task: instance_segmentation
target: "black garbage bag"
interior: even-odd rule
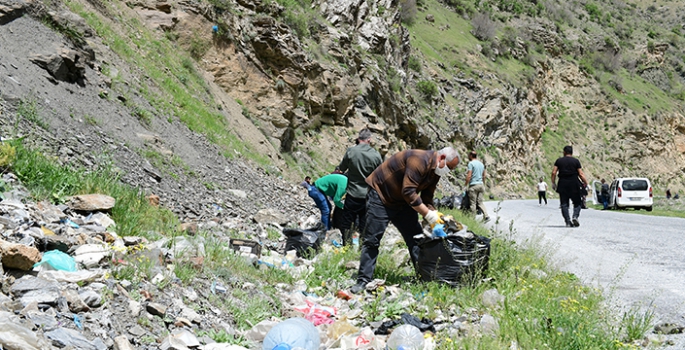
[[[285,247],[285,251],[296,250],[297,257],[303,257],[309,259],[316,255],[321,247],[321,243],[325,240],[326,230],[319,227],[309,230],[284,228],[283,233],[287,238]]]
[[[476,235],[469,231],[470,235],[449,235],[445,237],[423,238],[417,242],[420,248],[417,266],[420,278],[424,281],[436,281],[455,286],[465,282],[475,281],[483,276],[488,269],[490,250],[490,238]]]
[[[460,203],[459,209],[460,209],[463,211],[469,211],[470,209],[470,200],[467,192],[465,192],[461,195],[462,197],[462,199]]]
[[[445,196],[439,199],[435,200],[435,205],[436,203],[437,208],[446,208],[451,210],[460,208],[464,195],[463,197],[463,194],[456,195],[458,194],[454,194],[449,196]]]
[[[470,210],[470,199],[468,195],[468,192],[465,192],[459,196],[462,197],[462,198],[460,202],[459,209],[465,212],[469,212]],[[483,213],[481,209],[477,207],[476,209],[477,215],[482,215]]]
[[[421,319],[413,315],[407,313],[403,313],[400,320],[392,320],[383,322],[374,332],[374,334],[379,335],[386,335],[390,334],[390,330],[396,326],[404,324],[409,324],[414,326],[418,328],[421,332],[430,331],[434,333],[436,332],[433,321],[429,319],[425,318]]]

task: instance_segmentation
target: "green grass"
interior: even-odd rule
[[[441,62],[448,62],[453,57],[470,50],[475,50],[478,40],[469,33],[471,29],[471,24],[460,15],[451,11],[445,10],[443,6],[434,0],[428,0],[424,2],[429,10],[417,13],[417,21],[409,27],[412,37],[412,45],[420,50],[426,57],[434,59]],[[435,19],[434,24],[424,20],[427,14],[432,14]],[[450,28],[445,30],[438,28],[446,24],[450,24]],[[450,50],[458,51],[456,53]]]
[[[157,237],[161,234],[170,234],[176,231],[178,222],[173,213],[165,209],[150,206],[148,201],[143,192],[120,183],[117,175],[107,168],[90,171],[57,165],[49,156],[35,150],[26,149],[20,142],[14,140],[12,144],[16,149],[16,157],[12,165],[12,170],[31,193],[36,200],[49,200],[56,203],[63,202],[67,197],[80,194],[99,193],[114,197],[116,202],[111,214],[112,218],[117,224],[116,230],[119,235],[126,236],[132,235],[153,238]]]
[[[650,114],[666,111],[672,111],[679,103],[665,92],[654,85],[646,81],[641,77],[637,75],[632,76],[622,68],[619,75],[624,93],[620,93],[615,89],[609,86],[608,81],[615,75],[604,72],[600,74],[600,80],[604,91],[608,92],[611,96],[627,105],[627,107],[636,112],[646,112]]]
[[[82,16],[104,42],[125,61],[145,72],[149,80],[135,87],[155,110],[151,111],[137,105],[132,112],[145,126],[149,125],[155,115],[174,115],[192,130],[207,135],[208,139],[222,148],[225,157],[234,158],[240,155],[253,160],[262,165],[270,163],[268,157],[257,152],[249,145],[241,141],[237,134],[231,130],[224,116],[209,106],[214,105],[206,83],[189,62],[190,57],[178,49],[178,44],[167,39],[158,39],[138,20],[118,17],[122,23],[121,30],[128,31],[121,35],[95,12],[90,11],[75,1],[65,1],[70,9]],[[117,6],[122,6],[114,1],[105,4],[114,13],[118,12]],[[201,54],[201,50],[195,50],[195,54]]]
[[[396,319],[404,312],[433,319],[439,315],[490,314],[498,320],[501,330],[494,336],[467,335],[454,338],[445,331],[435,334],[439,349],[506,349],[513,342],[526,349],[621,349],[623,342],[641,338],[652,322],[650,314],[633,310],[624,314],[617,325],[609,322],[610,313],[602,307],[602,297],[599,291],[582,285],[576,276],[553,269],[546,261],[549,252],[538,246],[519,246],[510,239],[514,233],[500,232],[494,233],[481,226],[472,218],[454,210],[451,214],[477,234],[492,237],[492,251],[486,280],[474,278],[457,289],[436,283],[423,283],[405,279],[414,273],[409,264],[396,260],[396,254],[381,252],[374,277],[386,279],[386,285],[397,285],[405,291],[394,297],[381,288],[370,301],[359,304],[367,321]],[[269,317],[283,317],[288,314],[276,286],[280,283],[292,286],[297,279],[285,270],[270,268],[256,268],[251,262],[236,254],[228,245],[228,237],[241,237],[242,233],[230,231],[219,235],[207,232],[199,232],[205,247],[205,259],[201,265],[192,266],[182,253],[176,262],[176,274],[184,285],[219,284],[230,287],[227,294],[209,293],[209,305],[198,306],[202,313],[209,307],[217,307],[229,313],[237,329],[244,330]],[[177,223],[169,212],[151,206],[138,190],[119,184],[116,176],[106,171],[89,172],[54,165],[51,159],[37,152],[27,150],[17,142],[17,157],[11,168],[36,199],[50,199],[57,202],[66,195],[95,192],[113,195],[118,200],[112,216],[117,224],[117,233],[143,235],[150,231],[173,238],[179,233],[173,229]],[[360,259],[358,249],[329,249],[320,253],[313,262],[314,272],[303,277],[310,291],[324,297],[331,295],[351,282],[355,272],[345,267],[346,263]],[[128,263],[113,269],[113,277],[140,283],[153,277],[154,263],[135,252],[139,248],[133,248],[125,259]],[[495,287],[507,299],[499,308],[487,309],[481,301],[482,292]],[[216,332],[216,337],[229,342],[243,342]],[[169,280],[159,284],[157,288],[166,288],[173,282]],[[252,289],[239,288],[248,282],[257,286]],[[407,249],[401,241],[392,249]]]

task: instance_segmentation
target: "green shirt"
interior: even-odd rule
[[[347,177],[341,174],[330,174],[316,180],[314,184],[323,194],[329,197],[333,198],[334,202],[336,206],[342,209],[343,207],[342,197],[345,195],[348,181]]]
[[[361,143],[353,147],[348,148],[338,168],[343,172],[347,172],[348,180],[347,194],[352,197],[359,198],[365,198],[368,191],[368,185],[365,180],[382,162],[380,154],[367,143]]]

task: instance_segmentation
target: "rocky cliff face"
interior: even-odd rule
[[[313,3],[301,29],[283,23],[287,9],[274,2],[249,1],[204,3],[180,1],[159,2],[130,0],[121,15],[137,17],[159,36],[169,37],[195,57],[216,102],[226,111],[227,124],[243,142],[254,144],[256,151],[269,157],[274,166],[286,174],[295,175],[283,156],[287,154],[299,164],[308,163],[319,172],[331,171],[360,128],[367,126],[377,133],[376,145],[383,155],[407,148],[438,148],[452,143],[461,150],[480,149],[491,175],[490,186],[497,195],[508,196],[528,193],[525,184],[550,172],[551,164],[564,144],[573,144],[591,177],[650,176],[659,187],[681,188],[685,164],[685,118],[680,107],[664,112],[635,112],[605,92],[595,78],[559,54],[561,49],[580,55],[589,49],[570,39],[592,43],[601,52],[614,53],[621,49],[616,42],[571,29],[562,35],[550,20],[511,21],[521,34],[511,46],[495,45],[494,55],[508,55],[521,59],[530,52],[529,41],[540,45],[548,55],[534,64],[536,70],[521,83],[514,83],[478,64],[480,53],[472,52],[462,60],[474,66],[471,72],[432,69],[443,64],[424,60],[422,74],[407,68],[412,49],[409,32],[401,22],[400,1],[322,1]],[[76,82],[82,77],[84,59],[97,68],[106,52],[95,40],[85,40],[72,51],[34,57],[34,62],[49,71],[53,79]],[[642,76],[658,85],[667,46],[658,44],[644,50],[639,63]],[[53,15],[50,20],[90,36],[94,33],[77,15]],[[438,91],[426,101],[414,88],[419,81],[433,81]],[[106,17],[114,16],[96,2],[83,4]],[[7,4],[6,22],[19,15]],[[621,94],[634,94],[617,84]],[[69,63],[56,70],[60,61]],[[450,24],[434,23],[446,29]]]
[[[680,186],[685,160],[683,150],[683,114],[677,111],[650,116],[648,112],[635,113],[605,93],[598,82],[572,62],[554,57],[564,42],[551,22],[542,20],[516,23],[533,41],[542,45],[552,55],[538,62],[535,74],[523,85],[505,82],[497,73],[482,71],[476,79],[434,71],[427,73],[440,89],[430,102],[430,120],[421,117],[420,96],[409,89],[393,89],[392,79],[399,79],[400,85],[409,86],[427,78],[407,69],[411,45],[408,32],[400,21],[400,7],[397,1],[331,1],[315,3],[311,6],[321,17],[308,25],[312,37],[299,40],[295,32],[275,18],[283,8],[267,8],[255,3],[238,3],[238,14],[178,7],[184,18],[172,29],[180,33],[200,33],[216,44],[202,57],[201,64],[228,95],[243,102],[252,119],[277,150],[302,155],[313,152],[334,165],[357,130],[366,124],[379,134],[378,145],[383,154],[410,147],[435,148],[452,143],[461,149],[487,149],[485,160],[490,165],[494,191],[500,194],[519,192],[521,184],[549,173],[550,164],[560,151],[545,152],[542,137],[545,131],[559,131],[563,143],[574,144],[592,178],[651,175],[660,186]],[[660,46],[642,54],[642,66],[656,68],[663,62],[664,48]],[[574,119],[578,136],[557,129],[562,118]],[[524,57],[528,49],[518,37],[518,44],[507,52],[515,57]],[[321,133],[316,144],[308,143],[303,135],[319,134],[323,125],[331,133]],[[207,29],[217,22],[223,23],[220,41]],[[619,49],[597,38],[596,46],[609,53]],[[579,46],[566,49],[581,54],[586,48]],[[647,69],[641,73],[647,78],[655,76]],[[449,94],[457,103],[447,101]],[[566,35],[587,35],[581,32]]]

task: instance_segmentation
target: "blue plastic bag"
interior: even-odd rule
[[[446,237],[447,235],[444,229],[444,225],[442,224],[436,224],[433,229],[433,235],[436,237]]]
[[[34,268],[41,265],[46,263],[56,270],[67,271],[72,272],[77,271],[76,263],[73,257],[61,251],[57,250],[52,250],[44,253],[40,262],[35,264]]]

